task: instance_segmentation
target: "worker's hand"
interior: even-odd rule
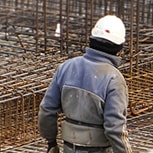
[[[59,153],[59,148],[56,144],[56,146],[52,147],[47,153]]]
[[[57,144],[56,140],[52,142],[48,141],[48,146],[47,153],[59,153],[59,148]]]

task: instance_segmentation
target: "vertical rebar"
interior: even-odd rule
[[[88,6],[89,3],[88,0],[86,0],[85,6],[86,10],[85,15],[85,28],[84,26],[85,30],[85,48],[87,46],[88,38],[88,33],[89,35],[88,30],[88,21],[89,23],[88,16],[88,12],[89,14],[88,9],[89,9]],[[84,51],[84,48],[83,49]]]
[[[91,2],[90,5],[91,14],[90,19],[91,24],[90,31],[91,31],[93,27],[93,23],[94,11],[94,0],[89,1]]]
[[[141,1],[137,0],[137,5],[136,18],[136,53],[140,52],[139,51],[139,34],[140,30],[139,26],[140,22],[140,2]],[[139,53],[136,58],[136,65],[137,71],[138,69],[139,55]]]
[[[124,6],[123,8],[124,4],[124,1],[123,0],[119,0],[118,3],[118,15],[121,19],[124,15]]]
[[[69,25],[69,21],[70,9],[70,1],[68,0],[66,0],[66,53],[68,53],[69,47],[69,27],[70,29]]]
[[[32,98],[29,99],[32,100],[32,123],[33,121],[32,125],[33,129],[32,127],[33,131],[33,136],[35,140],[36,138],[36,127],[37,129],[36,120],[36,95],[33,89],[28,89],[32,94]],[[29,112],[30,114],[30,110],[29,108]],[[30,102],[30,104],[31,104],[31,103]],[[28,110],[27,109],[27,111],[28,111]],[[29,114],[29,116],[30,116],[30,115]]]
[[[18,0],[15,0],[15,6],[18,7]]]
[[[34,139],[36,139],[36,131],[37,127],[36,114],[37,114],[36,111],[36,95],[34,91],[32,89],[33,97],[33,120],[34,126],[33,124],[34,128]]]
[[[144,19],[145,15],[145,7],[142,7],[141,16],[141,22],[144,23],[145,21],[144,22],[145,17]],[[145,6],[145,0],[142,1],[142,6]]]
[[[109,14],[113,14],[113,4],[112,0],[110,0],[109,10]]]
[[[108,0],[104,0],[104,15],[108,14],[107,13],[107,9],[108,3],[107,5]]]
[[[47,9],[46,11],[47,7],[47,5],[45,4],[47,4],[46,0],[43,0],[43,10],[44,24],[44,52],[48,51],[47,50],[47,19],[46,15],[47,17],[47,11],[46,13]]]
[[[131,4],[129,5],[131,5],[130,14],[130,43],[129,41],[130,45],[130,75],[132,75],[132,71],[133,61],[133,24],[134,26],[133,22],[134,23],[133,19],[134,11],[134,0],[131,0]]]
[[[21,113],[22,117],[21,115],[22,122],[21,120],[22,124],[22,132],[24,133],[22,133],[24,137],[23,141],[25,142],[26,138],[26,134],[25,129],[26,125],[25,127],[25,115],[24,117],[25,113],[25,107],[24,109],[25,106],[24,95],[19,91],[16,92],[21,96]]]
[[[17,100],[16,105],[16,112],[15,125],[15,139],[17,140],[18,127],[19,123],[19,114],[18,116],[19,110],[19,102]]]
[[[130,43],[129,41],[130,47],[130,77],[132,77],[133,73],[133,26],[134,20],[133,22],[134,9],[134,5],[133,7],[134,3],[134,0],[131,0],[131,4],[129,5],[131,5],[130,16]],[[131,79],[129,83],[129,87],[132,91],[133,85],[131,84],[133,84]],[[129,105],[131,112],[133,109],[133,103],[131,102],[130,101]]]
[[[36,52],[38,52],[38,29],[39,31],[38,22],[38,8],[39,10],[38,5],[39,0],[36,0],[36,5],[35,3],[36,7],[35,18],[35,25],[36,33],[35,37],[36,43],[35,42]]]
[[[63,39],[63,18],[62,20],[63,14],[63,8],[62,10],[63,2],[62,4],[63,0],[60,0],[59,5],[60,5],[59,12],[60,28],[60,41],[59,39],[60,43],[60,53],[62,57],[63,53],[64,45],[63,41],[64,37]]]

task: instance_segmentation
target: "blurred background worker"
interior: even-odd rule
[[[128,134],[126,124],[126,120],[128,101],[128,89],[124,78],[117,68],[120,64],[122,58],[116,55],[122,50],[125,39],[125,27],[121,19],[113,15],[106,15],[98,20],[91,33],[89,45],[86,49],[86,52],[84,56],[77,57],[68,60],[61,65],[60,65],[55,74],[51,83],[48,88],[40,105],[39,118],[39,128],[41,136],[48,140],[48,153],[55,153],[59,151],[56,140],[57,132],[57,120],[59,112],[63,112],[66,117],[62,124],[62,138],[64,141],[64,153],[104,153],[132,153],[128,138]]]

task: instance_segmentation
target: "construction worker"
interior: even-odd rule
[[[40,105],[40,109],[38,117],[40,134],[48,141],[48,153],[55,153],[59,152],[56,140],[57,132],[57,123],[58,113],[62,111],[65,116],[65,119],[62,124],[62,138],[64,142],[64,153],[106,153],[132,153],[128,138],[128,134],[126,126],[126,120],[128,101],[128,89],[124,78],[117,68],[122,58],[116,55],[122,50],[125,39],[125,27],[121,19],[114,15],[106,15],[98,20],[91,32],[89,47],[86,48],[86,53],[82,56],[69,59],[59,66],[50,84]]]

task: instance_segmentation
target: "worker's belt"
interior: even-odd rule
[[[103,126],[102,124],[96,124],[86,123],[81,121],[77,121],[69,118],[66,118],[65,120],[70,123],[80,125],[91,127],[100,128],[104,127]]]
[[[68,142],[64,141],[64,144],[69,147],[75,150],[88,151],[86,150],[91,151],[97,151],[102,148],[104,149],[109,147],[95,147],[83,146],[79,146]]]
[[[79,144],[79,146],[83,146],[90,147],[90,146],[97,147],[105,147],[110,146],[108,139],[105,137],[104,130],[101,126],[101,128],[87,126],[85,125],[74,124],[65,120],[62,124],[62,136],[63,140],[67,142],[71,142],[73,144]]]

